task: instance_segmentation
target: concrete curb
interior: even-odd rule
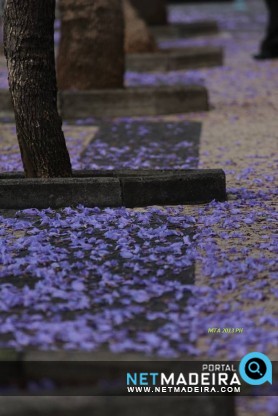
[[[203,111],[209,110],[208,97],[208,93],[205,87],[197,86],[191,86],[168,86],[136,88],[131,88],[115,90],[109,90],[81,92],[71,92],[69,91],[60,93],[60,111],[63,119],[70,119],[96,117],[121,117],[144,116],[151,116],[180,113]]]
[[[24,179],[21,173],[6,173],[0,175],[0,209],[19,209],[36,208],[41,209],[50,207],[56,209],[68,206],[76,206],[80,204],[90,207],[98,206],[103,207],[142,207],[152,205],[179,205],[206,203],[215,200],[222,201],[226,199],[226,186],[225,173],[221,170],[203,170],[194,169],[190,170],[145,170],[91,171],[75,172],[73,178],[29,179]]]
[[[176,416],[184,416],[185,413],[191,416],[213,416],[217,415],[226,416],[235,416],[235,406],[233,397],[146,397],[80,397],[72,391],[70,396],[67,392],[61,392],[61,395],[66,397],[0,397],[0,404],[3,415],[8,416],[77,416],[130,416],[131,413],[134,416],[151,416],[155,415],[168,416],[172,414]]]
[[[183,23],[170,24],[162,26],[151,26],[151,30],[156,37],[161,39],[178,38],[188,37],[202,35],[216,34],[219,33],[219,27],[217,22],[213,20],[201,20],[193,22]]]
[[[179,49],[170,49],[160,50],[154,53],[149,53],[127,54],[127,69],[131,71],[140,72],[156,71],[161,72],[191,69],[196,69],[206,67],[223,66],[223,48],[207,46],[209,47],[194,47]]]
[[[48,352],[28,350],[21,354],[11,350],[0,350],[0,361],[7,360],[7,367],[16,371],[11,380],[20,380],[23,386],[26,380],[40,380],[43,376],[57,383],[55,390],[27,392],[21,391],[10,393],[13,397],[3,394],[0,398],[0,406],[4,416],[15,416],[19,414],[23,416],[62,416],[66,415],[73,416],[96,414],[98,416],[127,416],[131,413],[137,416],[159,414],[166,416],[173,413],[173,407],[175,408],[174,415],[183,416],[185,411],[189,416],[214,416],[218,414],[225,416],[235,416],[235,402],[233,396],[185,396],[181,397],[175,396],[156,397],[122,396],[101,396],[104,392],[103,387],[99,387],[94,380],[100,380],[105,378],[113,380],[113,373],[117,379],[125,368],[125,362],[128,370],[130,360],[133,370],[140,369],[143,361],[151,362],[150,358],[140,354],[115,354],[108,352],[87,353],[74,351]],[[157,361],[158,371],[165,362],[165,368],[173,369],[173,365],[165,360],[154,358],[151,361]],[[86,372],[86,366],[92,361],[96,364],[95,368],[96,374]],[[70,372],[63,374],[61,368],[71,370],[85,370],[77,374]],[[59,365],[63,361],[74,364],[68,367]],[[180,364],[179,360],[174,360],[178,370]],[[102,365],[107,360],[107,371]],[[11,379],[10,372],[7,379]],[[77,366],[81,361],[81,367]],[[22,397],[25,393],[26,397]]]
[[[82,118],[98,117],[102,118],[111,117],[154,116],[180,113],[206,111],[209,110],[209,106],[208,93],[205,87],[194,85],[186,86],[173,86],[143,87],[109,90],[73,91],[59,92],[59,110],[62,118],[72,120]],[[0,115],[4,117],[13,115],[13,110],[9,90],[1,90],[0,91]]]

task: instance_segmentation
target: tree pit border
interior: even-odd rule
[[[17,172],[0,174],[0,209],[21,209],[34,208],[43,209],[50,208],[57,209],[69,206],[75,207],[81,205],[88,207],[119,207],[124,206],[130,208],[158,205],[186,205],[207,203],[213,200],[226,201],[226,180],[224,171],[219,169],[160,170],[122,170],[109,171],[75,171],[72,178],[25,179],[23,173]]]
[[[207,89],[203,86],[197,85],[178,85],[174,86],[140,87],[100,90],[78,91],[60,91],[58,97],[58,106],[61,117],[65,120],[73,120],[92,118],[142,117],[175,114],[181,114],[191,112],[200,112],[209,110],[209,98]],[[2,89],[0,92],[0,118],[13,116],[13,110],[9,89]]]
[[[213,20],[199,20],[191,22],[183,23],[176,23],[165,25],[161,25],[151,26],[151,30],[155,37],[159,39],[163,39],[184,38],[189,37],[211,35],[215,35],[219,33],[219,26],[217,21]]]
[[[153,53],[136,53],[128,54],[126,58],[127,68],[129,71],[140,72],[155,72],[157,71],[162,72],[184,70],[222,66],[224,61],[223,54],[223,49],[220,47],[207,46],[205,47],[192,47],[176,49],[161,49]]]

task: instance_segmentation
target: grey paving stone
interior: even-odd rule
[[[81,156],[81,160],[85,169],[91,169],[92,165],[102,169],[110,168],[119,169],[123,167],[133,169],[173,169],[198,168],[200,138],[202,130],[202,123],[183,120],[182,121],[140,120],[132,120],[117,120],[110,122],[100,122],[98,131]]]

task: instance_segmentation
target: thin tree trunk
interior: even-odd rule
[[[71,167],[70,160],[62,130],[62,123],[57,110],[57,94],[54,49],[54,20],[55,0],[6,0],[4,15],[4,47],[7,60],[9,76],[9,83],[15,115],[18,139],[26,177],[64,177],[71,176]]]
[[[0,55],[2,55],[4,51],[3,46],[3,16],[4,4],[4,0],[0,0]]]
[[[149,29],[147,25],[144,21],[139,15],[136,9],[131,4],[130,0],[123,0],[124,13],[125,21],[125,53],[136,53],[155,52],[157,49],[156,43],[154,37]]]
[[[60,89],[74,89],[83,90],[94,89],[123,88],[124,84],[125,61],[124,48],[124,23],[123,10],[121,0],[60,0],[61,24],[61,37],[57,62],[57,70],[58,84]]]
[[[166,0],[131,0],[133,7],[135,7],[139,14],[145,21],[149,25],[165,25],[168,23],[167,8],[167,4]]]

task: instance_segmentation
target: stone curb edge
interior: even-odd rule
[[[159,25],[155,26],[151,26],[151,29],[154,35],[159,38],[175,38],[190,37],[202,35],[211,35],[219,33],[219,26],[217,21],[211,20],[201,20],[197,21],[183,23],[175,23],[162,26]]]
[[[153,205],[179,205],[208,203],[213,200],[222,201],[226,200],[226,180],[224,171],[220,169],[209,169],[205,170],[191,169],[187,170],[145,170],[87,171],[76,171],[72,178],[30,179],[24,179],[23,174],[17,173],[6,173],[0,174],[0,209],[19,209],[36,208],[41,209],[50,207],[56,209],[71,206],[83,205],[89,207],[143,207]]]
[[[208,46],[204,47],[192,47],[177,49],[162,49],[154,53],[138,53],[128,54],[126,58],[127,66],[127,70],[137,72],[174,71],[191,69],[206,68],[223,65],[223,49],[220,47],[215,47]]]
[[[151,116],[207,111],[209,110],[209,101],[208,92],[205,87],[198,85],[178,86],[138,87],[109,90],[70,91],[59,92],[58,97],[58,107],[62,118],[68,120],[73,120],[93,117],[106,118],[122,117]],[[8,88],[0,91],[0,114],[2,118],[5,117],[13,116],[13,109]]]

